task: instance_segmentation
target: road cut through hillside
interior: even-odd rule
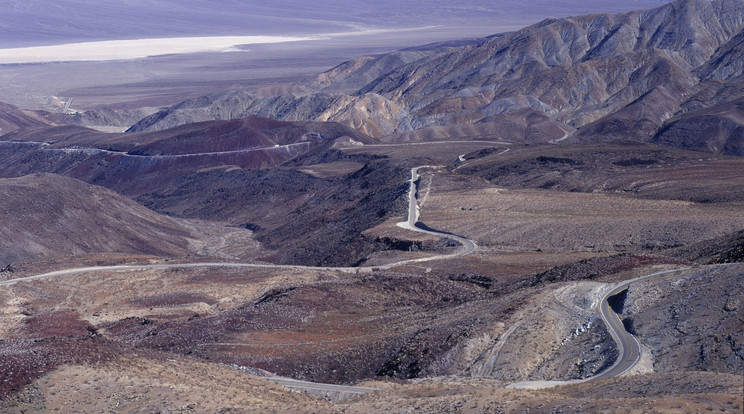
[[[506,388],[525,389],[541,389],[559,386],[619,377],[625,374],[638,364],[643,355],[643,348],[639,340],[626,330],[620,318],[610,305],[609,299],[628,289],[631,284],[643,280],[664,276],[672,273],[676,273],[690,269],[690,267],[683,267],[660,271],[622,282],[607,290],[595,306],[597,312],[606,326],[617,346],[619,356],[611,366],[598,374],[588,378],[576,380],[556,381],[527,381],[512,383]]]

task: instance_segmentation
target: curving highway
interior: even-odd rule
[[[612,310],[608,302],[609,298],[629,288],[632,283],[642,280],[691,269],[689,267],[684,267],[661,271],[625,281],[615,286],[602,296],[602,298],[598,303],[596,311],[604,322],[613,339],[617,345],[619,353],[618,357],[609,368],[589,378],[575,380],[525,381],[509,384],[506,388],[525,389],[541,389],[564,385],[581,383],[618,377],[628,372],[640,361],[642,354],[642,347],[637,338],[625,330],[624,326],[617,313]]]
[[[19,145],[34,145],[40,147],[42,150],[50,152],[73,153],[98,154],[101,153],[115,155],[123,157],[149,159],[171,159],[193,157],[199,157],[217,155],[225,155],[264,151],[288,150],[295,146],[305,146],[313,144],[309,141],[304,141],[282,145],[265,146],[246,148],[233,150],[176,154],[153,154],[149,155],[141,154],[132,154],[128,152],[91,147],[77,148],[48,148],[50,144],[45,142],[35,141],[0,141],[0,145],[6,144]]]
[[[603,372],[590,378],[593,380],[597,380],[616,377],[622,375],[636,365],[640,359],[641,355],[641,347],[639,342],[636,337],[626,331],[624,326],[617,313],[612,310],[607,299],[627,289],[629,284],[623,284],[606,293],[600,303],[598,311],[607,328],[618,347],[618,357],[612,366]]]
[[[412,167],[408,197],[409,201],[407,220],[397,224],[401,227],[414,231],[451,239],[461,244],[461,248],[454,253],[400,261],[384,265],[363,267],[325,267],[223,262],[167,264],[99,266],[66,269],[30,276],[0,281],[0,286],[76,274],[106,271],[128,271],[182,268],[215,267],[267,268],[275,269],[341,271],[348,273],[369,272],[413,263],[454,258],[468,255],[478,247],[472,240],[456,235],[431,229],[419,221],[419,207],[416,195],[420,168],[437,168],[437,166],[424,166]],[[640,359],[642,350],[639,340],[626,331],[620,318],[609,306],[609,298],[627,289],[631,283],[641,280],[689,269],[685,267],[658,272],[623,282],[607,292],[599,303],[597,311],[618,347],[619,356],[611,367],[593,377],[578,381],[570,381],[570,383],[605,379],[623,375],[636,365]],[[327,384],[308,383],[274,376],[271,380],[292,388],[299,388],[333,394],[338,393],[348,395],[371,392],[374,388],[356,387],[340,387]],[[510,387],[518,388],[531,382],[511,384]],[[551,384],[556,385],[567,382],[558,381]]]
[[[612,366],[606,370],[588,379],[589,380],[599,380],[621,376],[635,366],[640,360],[642,353],[641,345],[637,338],[628,332],[626,330],[617,313],[612,310],[607,299],[629,288],[631,283],[689,269],[688,267],[667,270],[661,271],[623,282],[612,289],[605,294],[599,304],[598,311],[599,314],[617,345],[619,353],[618,357]]]
[[[414,259],[413,261],[437,260],[464,256],[473,252],[478,247],[473,240],[453,234],[432,229],[419,221],[419,211],[418,200],[416,196],[417,190],[417,182],[420,177],[418,171],[422,168],[439,168],[439,166],[433,166],[425,165],[412,168],[411,173],[409,192],[408,196],[409,201],[407,221],[398,223],[399,226],[410,230],[447,238],[457,241],[462,246],[457,253],[420,259]],[[396,264],[403,264],[413,262],[409,259],[408,261],[399,262]]]
[[[409,190],[409,204],[406,222],[398,223],[399,226],[413,231],[445,237],[456,241],[463,246],[455,253],[415,259],[409,259],[378,266],[350,267],[321,267],[309,266],[224,262],[191,263],[171,264],[131,265],[121,265],[86,267],[65,269],[36,275],[0,281],[0,286],[76,274],[106,271],[128,271],[181,268],[216,267],[231,267],[277,269],[298,270],[317,270],[338,271],[348,273],[364,273],[382,269],[386,270],[395,267],[415,263],[459,257],[472,253],[478,247],[472,240],[452,234],[431,229],[418,221],[419,215],[418,201],[416,196],[417,190],[416,182],[419,178],[418,169],[423,168],[433,168],[437,166],[420,166],[412,169]]]
[[[461,164],[452,170],[456,171],[463,167],[470,166],[480,163],[489,161],[491,158],[485,158],[477,159],[469,161],[463,156],[467,154],[463,154],[457,159]],[[494,156],[499,156],[509,152],[512,148],[508,148],[500,152]]]
[[[224,262],[188,263],[137,265],[121,265],[86,267],[65,269],[36,275],[0,281],[0,286],[11,285],[22,282],[45,279],[77,274],[107,271],[138,271],[160,269],[216,267],[251,268],[298,270],[317,270],[338,271],[348,273],[364,273],[382,269],[386,270],[395,267],[415,263],[459,257],[469,254],[475,250],[477,246],[472,240],[459,236],[430,229],[418,221],[419,213],[418,201],[416,197],[417,188],[416,183],[419,177],[418,169],[433,166],[420,166],[412,169],[411,174],[409,194],[409,204],[407,222],[397,223],[402,227],[419,232],[448,238],[456,241],[463,246],[455,253],[415,259],[409,259],[378,266],[352,267],[319,267],[309,266]]]
[[[192,263],[170,264],[130,265],[120,265],[104,266],[86,267],[65,269],[36,275],[7,280],[0,281],[0,286],[5,285],[10,285],[23,282],[65,276],[76,274],[99,272],[105,271],[109,272],[114,271],[139,271],[159,269],[189,268],[210,267],[233,267],[256,268],[291,269],[297,269],[308,268],[304,266],[280,265],[240,263],[222,262],[214,263]],[[344,270],[354,268],[333,268]],[[323,269],[321,268],[312,268],[315,269]]]
[[[17,283],[58,277],[77,274],[107,271],[138,271],[158,269],[213,267],[268,268],[275,269],[308,270],[330,270],[350,273],[369,272],[380,269],[387,269],[406,264],[464,256],[475,250],[477,246],[472,240],[459,236],[430,229],[418,221],[419,215],[418,201],[416,197],[417,187],[416,183],[419,177],[418,170],[429,166],[414,167],[411,172],[407,221],[399,224],[403,227],[415,231],[452,239],[463,245],[455,254],[440,255],[424,258],[405,260],[385,265],[370,267],[320,267],[285,265],[222,262],[199,263],[132,265],[121,265],[86,267],[66,269],[30,276],[0,281],[0,286],[12,285]],[[286,387],[303,391],[333,400],[344,399],[353,396],[376,391],[375,388],[366,387],[344,386],[331,384],[315,383],[274,376],[267,379]]]

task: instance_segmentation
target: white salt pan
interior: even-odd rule
[[[134,59],[167,54],[181,54],[205,52],[235,51],[238,45],[276,43],[309,40],[313,38],[308,37],[265,36],[222,36],[218,37],[192,37],[102,41],[6,49],[0,49],[0,64],[37,63],[63,61],[93,61]]]

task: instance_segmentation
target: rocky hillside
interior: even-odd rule
[[[347,156],[334,149],[334,145],[374,144],[376,140],[338,123],[276,121],[254,116],[237,120],[209,121],[179,126],[168,130],[137,133],[107,134],[77,126],[67,126],[19,131],[6,135],[7,141],[0,142],[0,157],[8,161],[0,167],[0,176],[13,177],[42,172],[64,175],[111,189],[135,200],[158,212],[178,217],[218,221],[255,231],[259,240],[275,252],[268,260],[283,263],[318,265],[353,265],[361,262],[374,250],[387,248],[361,236],[362,232],[393,215],[402,216],[407,188],[408,167],[374,156]]]
[[[254,169],[212,169],[196,171],[157,191],[137,197],[137,201],[156,211],[174,216],[219,221],[254,230],[256,238],[275,253],[266,259],[272,262],[324,266],[346,266],[359,264],[376,248],[384,248],[363,237],[360,233],[392,216],[403,217],[405,205],[404,196],[408,188],[406,181],[409,170],[388,160],[361,156],[346,157],[337,151],[326,153],[324,165],[332,166],[334,161],[357,162],[356,171],[335,177],[317,178],[300,168]]]
[[[233,118],[254,114],[288,120],[332,120],[356,127],[375,137],[420,130],[405,137],[412,141],[441,132],[442,138],[465,137],[469,132],[450,128],[480,123],[482,136],[513,138],[515,134],[501,129],[504,122],[513,127],[510,117],[523,118],[519,111],[529,109],[548,116],[554,122],[553,131],[544,135],[542,141],[566,139],[577,141],[613,138],[637,139],[675,146],[734,154],[741,153],[741,89],[743,61],[741,52],[744,22],[744,4],[736,0],[681,0],[651,10],[619,14],[599,14],[563,19],[549,19],[513,33],[488,38],[477,44],[362,58],[340,65],[305,85],[308,93],[267,98],[240,92],[223,93],[186,101],[149,116],[132,127],[132,131],[155,130],[197,120]],[[712,135],[698,136],[699,120],[715,129]],[[525,126],[518,135],[529,136]]]
[[[744,166],[744,159],[720,154],[706,154],[623,140],[614,140],[582,144],[513,146],[478,151],[464,155],[465,161],[453,163],[452,169],[459,174],[477,176],[501,187],[516,188],[549,189],[570,192],[599,193],[612,193],[632,198],[664,200],[678,200],[709,204],[744,201],[744,177],[739,173]]]
[[[20,129],[45,127],[50,125],[54,125],[54,116],[48,113],[23,110],[14,106],[0,102],[0,136]]]
[[[672,279],[648,281],[630,285],[621,315],[628,330],[637,335],[654,350],[654,367],[657,372],[665,372],[681,370],[741,373],[741,362],[744,355],[744,334],[741,329],[741,309],[744,290],[743,266],[739,264],[704,267]]]
[[[102,187],[92,186],[70,178],[49,174],[39,174],[11,179],[0,179],[0,214],[3,224],[0,228],[0,264],[5,265],[18,261],[97,253],[143,254],[169,256],[184,256],[193,252],[192,243],[199,237],[173,220],[155,213],[128,199]]]
[[[341,122],[372,136],[381,136],[398,129],[398,124],[409,118],[409,113],[404,107],[377,94],[367,94],[360,96],[320,93],[303,96],[286,95],[273,97],[261,97],[241,91],[229,91],[185,101],[174,106],[146,117],[132,126],[127,132],[156,131],[184,124],[209,120],[239,118],[253,115],[289,121],[330,121]]]
[[[152,132],[119,134],[107,134],[79,126],[40,129],[28,128],[4,135],[4,141],[33,141],[42,139],[53,148],[83,147],[104,149],[109,151],[143,155],[179,155],[212,152],[237,151],[291,145],[301,143],[323,143],[341,137],[346,137],[358,142],[369,144],[377,141],[355,130],[333,123],[309,122],[288,122],[253,116],[220,122],[216,121],[184,124],[168,130]]]
[[[652,141],[657,144],[702,151],[719,152],[740,156],[744,155],[744,97],[740,97],[733,101],[719,104],[685,113],[665,123],[655,134]]]
[[[256,168],[277,166],[295,157],[339,139],[362,143],[374,143],[372,138],[342,125],[333,123],[275,121],[258,117],[250,117],[245,119],[206,122],[184,125],[168,130],[142,133],[108,134],[77,126],[68,126],[21,130],[5,135],[0,143],[0,154],[7,162],[0,167],[0,176],[11,177],[43,172],[67,175],[87,182],[104,186],[128,196],[135,196],[161,188],[181,176],[205,168],[230,166],[242,168]]]

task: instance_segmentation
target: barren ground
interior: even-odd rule
[[[298,138],[317,137],[319,146],[295,158],[239,166],[221,153],[224,136],[201,135],[198,125],[164,146],[178,151],[117,155],[150,163],[167,152],[179,160],[148,171],[137,162],[122,170],[110,168],[117,151],[94,149],[102,137],[76,127],[46,130],[63,141],[57,145],[36,130],[20,131],[21,142],[6,142],[4,154],[23,156],[6,165],[7,176],[46,170],[87,180],[88,184],[52,174],[1,180],[0,281],[68,268],[117,264],[180,264],[165,270],[93,271],[0,286],[0,411],[11,413],[74,412],[327,412],[341,413],[538,412],[742,412],[744,249],[744,158],[686,151],[627,141],[551,145],[534,143],[564,133],[558,122],[542,122],[528,139],[519,122],[497,129],[506,120],[494,115],[486,125],[443,125],[369,141],[345,128],[337,142],[317,131],[331,124],[307,123]],[[59,112],[72,98],[71,111],[105,107],[124,110],[115,128],[185,99],[238,88],[265,97],[308,92],[296,83],[352,57],[391,51],[420,39],[447,40],[480,33],[482,26],[463,29],[442,26],[418,30],[252,47],[238,52],[163,56],[127,61],[0,65],[0,101]],[[621,377],[556,386],[548,381],[582,381],[611,366],[620,353],[595,308],[605,292],[630,279],[630,287],[613,298],[613,307],[643,348],[642,363]],[[424,164],[417,189],[423,224],[473,240],[478,248],[468,256],[384,268],[377,265],[453,252],[459,247],[452,239],[412,232],[396,225],[404,219],[409,169]],[[378,391],[337,402],[297,392],[266,380],[266,373],[325,383],[376,387]],[[267,268],[185,267],[185,263],[214,262],[295,263]],[[37,127],[50,118],[63,123],[70,115],[39,114],[18,120],[16,128]],[[184,143],[189,142],[205,163],[180,162]],[[242,151],[247,135],[224,123]],[[367,266],[364,272],[310,266]],[[510,384],[527,381],[538,389],[511,389]],[[122,134],[110,139],[121,144],[134,136]],[[417,109],[435,117],[437,105]],[[9,125],[22,111],[9,109]],[[505,134],[525,137],[502,142]],[[442,105],[468,104],[458,98]],[[663,270],[664,276],[637,279]]]
[[[720,237],[734,229],[744,228],[744,218],[739,214],[744,208],[743,203],[704,204],[672,200],[650,200],[613,194],[596,194],[543,190],[524,190],[508,189],[486,184],[479,180],[437,173],[433,179],[431,174],[423,177],[421,191],[425,204],[421,214],[422,221],[433,227],[472,238],[480,245],[496,247],[506,250],[540,250],[544,251],[637,252],[659,250],[689,244],[695,241]]]

